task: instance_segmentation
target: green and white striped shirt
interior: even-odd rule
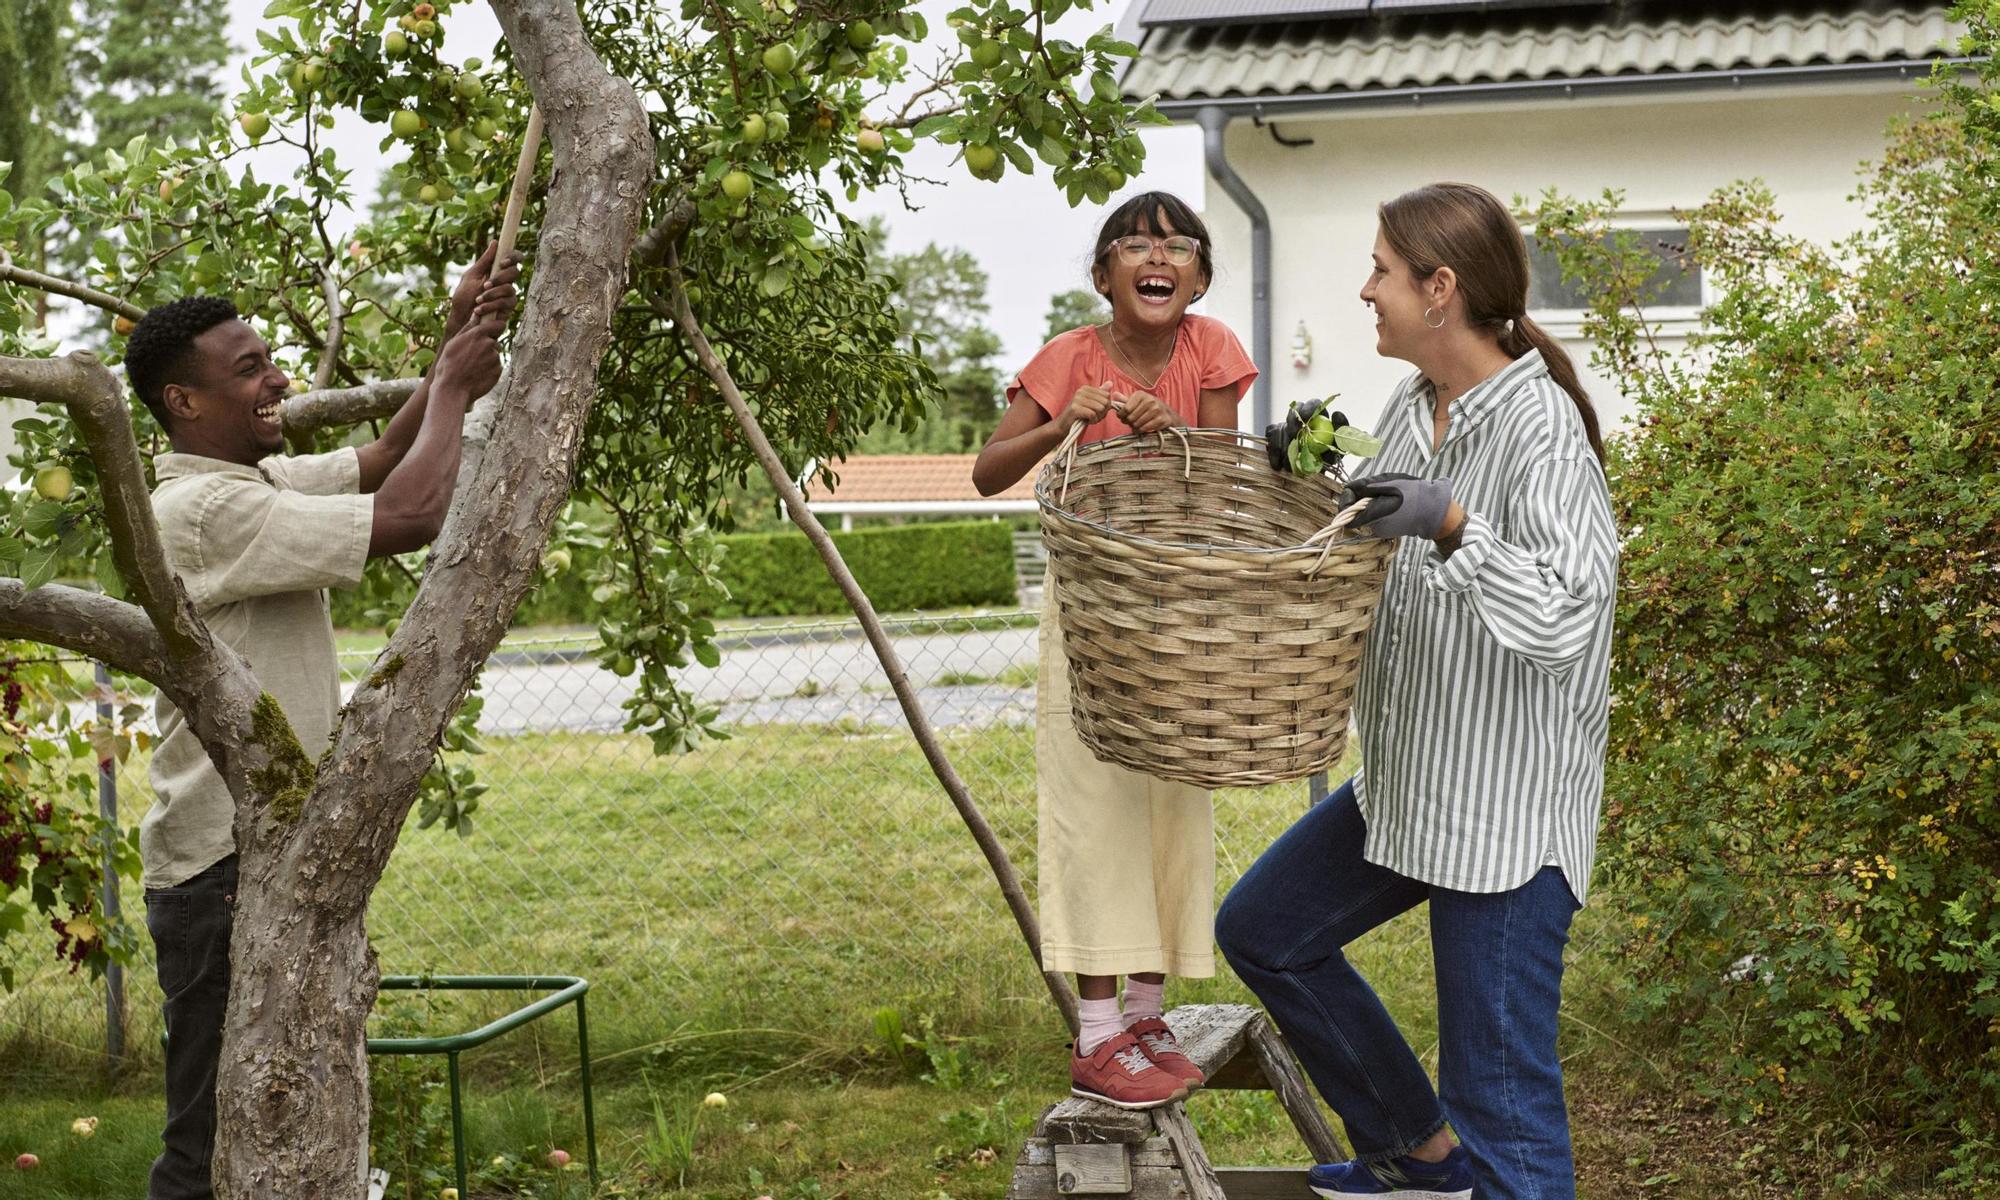
[[[1365,764],[1354,789],[1368,829],[1364,858],[1405,876],[1454,890],[1495,893],[1521,886],[1546,864],[1559,865],[1580,903],[1587,890],[1595,853],[1607,735],[1608,674],[1618,546],[1605,479],[1572,400],[1550,376],[1539,352],[1530,351],[1450,404],[1446,439],[1431,453],[1434,390],[1418,373],[1400,384],[1377,431],[1384,447],[1366,471],[1452,479],[1454,496],[1468,513],[1460,548],[1446,560],[1425,539],[1406,538],[1395,554],[1368,640],[1354,711]]]

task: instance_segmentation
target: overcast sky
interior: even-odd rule
[[[908,192],[913,212],[894,191],[863,195],[850,211],[852,216],[883,215],[891,230],[890,249],[906,253],[931,242],[968,249],[990,275],[991,324],[1004,341],[1003,367],[1015,370],[1038,348],[1050,295],[1088,283],[1084,271],[1092,240],[1106,210],[1087,203],[1071,210],[1043,167],[1032,177],[1010,171],[998,184],[972,180],[961,165],[950,165],[951,149],[926,142],[905,161],[912,174],[942,181],[937,184],[912,183]],[[1200,211],[1205,195],[1200,133],[1190,126],[1150,128],[1142,134],[1148,145],[1147,169],[1114,198],[1153,188],[1175,192]],[[343,165],[356,169],[355,196],[373,195],[372,169],[383,130],[348,113],[328,138]],[[446,23],[445,53],[450,60],[489,56],[500,28],[484,3],[454,7]],[[267,0],[229,0],[231,40],[247,60]],[[1053,29],[1078,42],[1100,25],[1115,23],[1131,0],[1113,0],[1092,11],[1070,13]],[[953,0],[926,0],[921,7],[932,29],[934,49],[913,52],[913,63],[928,65],[953,38],[942,17],[955,5]],[[286,158],[289,149],[272,144],[259,154],[258,176],[274,182],[285,180],[295,164]],[[234,63],[228,77],[238,79]]]

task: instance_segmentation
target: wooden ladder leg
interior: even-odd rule
[[[1316,1162],[1328,1163],[1345,1161],[1350,1157],[1317,1104],[1294,1055],[1267,1016],[1261,1015],[1249,1025],[1248,1042],[1271,1089],[1277,1096]]]
[[[1155,1129],[1172,1144],[1187,1186],[1189,1200],[1227,1200],[1226,1191],[1187,1115],[1183,1103],[1174,1103],[1151,1110]]]

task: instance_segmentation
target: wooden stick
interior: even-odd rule
[[[1041,964],[1041,937],[1038,919],[1017,870],[944,750],[873,607],[775,451],[726,366],[719,360],[688,304],[676,250],[670,243],[665,249],[675,322],[685,333],[700,365],[713,381],[766,474],[779,493],[793,522],[804,532],[857,617],[885,673],[920,749],[982,852],[1038,968]],[[1078,1000],[1065,975],[1043,969],[1042,974],[1053,1001],[1073,1036],[1080,1029]]]
[[[535,173],[544,126],[543,118],[538,104],[532,107],[522,148],[504,216],[495,259],[496,269],[515,248],[522,214]]]

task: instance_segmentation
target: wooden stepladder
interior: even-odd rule
[[[1007,1200],[1049,1200],[1069,1196],[1120,1196],[1143,1200],[1307,1200],[1306,1168],[1213,1167],[1182,1103],[1139,1113],[1073,1097],[1046,1110],[1018,1157]],[[1335,1162],[1349,1157],[1313,1099],[1298,1064],[1282,1037],[1261,1011],[1243,1004],[1184,1006],[1165,1017],[1188,1054],[1209,1079],[1203,1090],[1266,1089],[1277,1095],[1314,1162]]]

